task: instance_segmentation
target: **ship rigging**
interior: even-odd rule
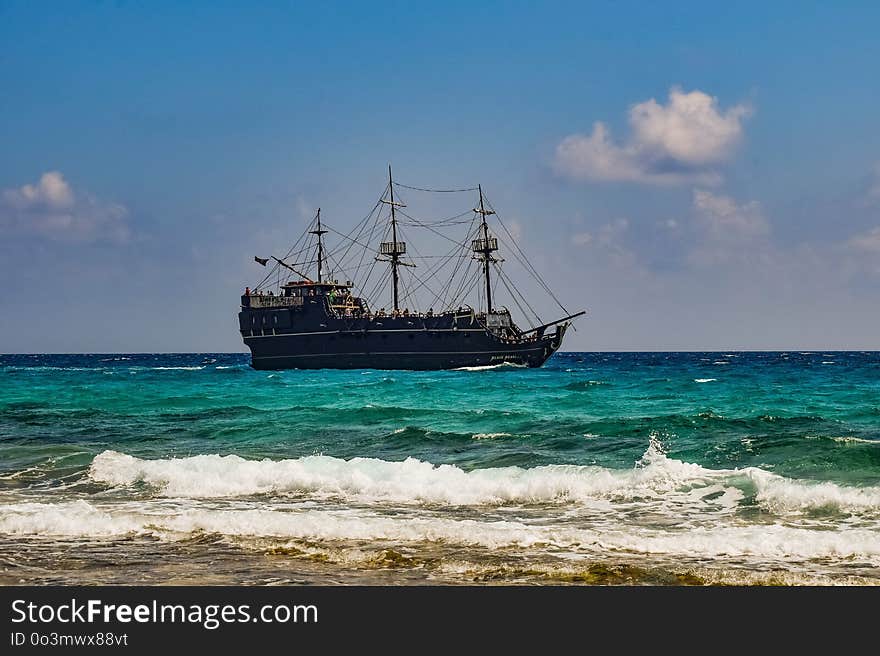
[[[239,324],[244,343],[251,349],[254,368],[382,368],[437,369],[504,363],[539,366],[559,347],[571,320],[586,312],[568,312],[528,259],[483,192],[482,186],[460,189],[431,189],[396,183],[389,165],[387,185],[369,213],[346,233],[323,221],[320,208],[304,232],[284,255],[253,259],[263,266],[273,263],[264,278],[242,296]],[[415,218],[402,196],[411,194],[473,194],[477,202],[471,209],[439,219]],[[500,241],[519,269],[565,313],[562,318],[545,323],[504,269],[505,260],[497,255]],[[419,243],[448,244],[437,254],[424,255],[413,245],[410,253],[404,232],[420,229],[431,238]],[[520,329],[506,306],[496,306],[499,283],[529,328]],[[328,249],[324,236],[331,234],[335,243]],[[500,231],[490,227],[489,216]]]

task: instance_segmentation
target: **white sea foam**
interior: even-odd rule
[[[382,515],[362,510],[293,510],[192,508],[176,511],[172,505],[154,507],[150,502],[103,508],[83,501],[48,504],[32,503],[0,506],[0,534],[108,538],[130,535],[147,535],[173,540],[199,533],[211,533],[240,538],[273,538],[315,541],[387,541],[403,543],[432,542],[484,547],[494,549],[509,547],[560,550],[572,556],[638,553],[713,559],[738,558],[785,561],[823,558],[856,560],[880,565],[880,535],[871,528],[843,528],[833,531],[781,525],[730,525],[671,530],[633,526],[598,528],[563,525],[531,524],[521,521],[493,521],[432,516],[407,517]]]
[[[27,372],[48,371],[102,371],[105,367],[78,367],[56,366],[23,366],[7,365],[2,367],[2,370],[7,371],[23,371]]]
[[[830,438],[834,441],[844,443],[854,443],[869,444],[877,446],[880,446],[880,440],[867,439],[849,436],[838,436]]]
[[[466,505],[581,501],[599,498],[628,498],[654,496],[716,477],[718,472],[668,458],[653,443],[635,469],[617,471],[594,466],[550,465],[526,469],[518,467],[491,468],[466,471],[452,465],[435,465],[411,457],[399,463],[370,458],[340,459],[328,456],[314,456],[285,460],[246,460],[237,456],[204,455],[178,459],[144,460],[113,451],[105,451],[94,458],[89,474],[93,481],[113,486],[125,486],[143,482],[153,486],[165,497],[218,498],[271,493],[308,494],[367,500],[388,500],[407,503],[431,503]]]
[[[737,470],[711,469],[667,457],[655,440],[633,469],[617,470],[594,466],[550,465],[531,468],[507,467],[466,471],[452,465],[437,465],[412,458],[397,462],[368,458],[346,460],[322,455],[284,460],[247,460],[237,456],[205,455],[174,459],[146,460],[109,450],[95,456],[88,475],[94,482],[119,488],[145,482],[164,497],[209,498],[240,497],[262,494],[341,499],[368,503],[445,504],[464,506],[516,504],[586,504],[622,502],[693,504],[697,501],[717,492],[727,499],[747,493],[768,510],[782,514],[815,510],[835,510],[872,516],[880,515],[880,488],[843,486],[836,484],[794,480],[754,467]]]
[[[0,506],[0,533],[11,534],[34,534],[75,537],[80,536],[109,537],[133,533],[145,532],[143,518],[133,517],[124,513],[112,513],[99,509],[83,500],[51,504],[41,503],[24,503],[4,505]]]
[[[493,439],[505,437],[510,437],[512,434],[505,432],[491,432],[489,433],[476,433],[472,435],[472,439]]]
[[[763,506],[775,512],[790,511],[820,510],[824,509],[858,513],[867,511],[880,512],[880,487],[867,487],[859,488],[842,486],[829,482],[805,483],[784,478],[756,468],[749,468],[746,473],[755,484],[757,489],[756,500]]]
[[[715,382],[717,379],[713,378],[697,378],[699,379],[694,379],[694,382],[699,383]]]
[[[205,368],[203,364],[202,366],[165,366],[151,367],[148,369],[155,370],[179,370],[192,371],[201,370]]]
[[[452,371],[482,371],[493,370],[511,367],[514,368],[524,368],[528,365],[517,363],[507,362],[504,362],[492,365],[470,366],[456,368]]]
[[[804,438],[818,440],[828,439],[835,442],[842,443],[865,444],[880,446],[880,440],[876,439],[869,439],[850,436],[835,436],[813,435],[806,435]]]

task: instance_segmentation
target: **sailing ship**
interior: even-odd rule
[[[346,234],[322,222],[320,207],[306,230],[284,256],[254,257],[257,263],[271,268],[262,281],[242,294],[238,325],[245,345],[250,349],[254,369],[391,369],[432,370],[499,365],[541,366],[560,346],[571,321],[586,311],[568,312],[528,260],[483,193],[482,187],[436,190],[405,185],[394,181],[389,165],[387,185],[369,215]],[[400,189],[440,193],[477,193],[476,207],[458,215],[437,220],[417,219],[406,212]],[[544,323],[504,270],[499,252],[499,232],[509,237],[501,243],[509,247],[516,261],[566,314],[562,318]],[[456,245],[443,255],[421,255],[414,246],[410,255],[402,238],[403,229],[422,228]],[[520,328],[507,307],[495,304],[500,281],[529,327]],[[445,231],[468,224],[463,240],[449,237]],[[339,243],[329,250],[324,236],[332,232]],[[388,306],[382,304],[383,295],[391,291]],[[489,218],[500,227],[501,231],[490,229]],[[377,235],[381,238],[377,249],[370,244]],[[426,269],[424,274],[417,273],[418,266]]]

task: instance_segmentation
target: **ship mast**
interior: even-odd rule
[[[383,203],[390,205],[392,242],[382,242],[380,245],[380,254],[388,256],[392,269],[393,299],[393,309],[395,312],[399,310],[399,294],[398,290],[399,282],[398,266],[400,265],[400,256],[406,253],[406,246],[405,242],[397,242],[397,225],[395,207],[406,207],[401,203],[395,202],[393,192],[394,186],[391,167],[389,164],[389,182],[390,200],[381,199]]]
[[[322,229],[320,214],[322,209],[318,208],[316,218],[316,229],[311,231],[309,233],[317,235],[317,282],[322,283],[322,269],[324,256],[323,255],[323,245],[322,236],[328,232]]]
[[[486,220],[486,216],[494,214],[494,211],[485,209],[481,185],[478,186],[480,201],[479,209],[473,210],[481,215],[481,225],[482,237],[472,241],[472,248],[473,252],[481,254],[484,266],[485,283],[487,307],[487,315],[492,312],[491,284],[490,275],[490,264],[495,261],[490,254],[494,251],[498,249],[497,238],[490,238]]]

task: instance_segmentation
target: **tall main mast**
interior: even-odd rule
[[[393,307],[394,311],[399,311],[399,276],[398,269],[400,256],[406,253],[406,246],[405,242],[397,242],[397,234],[396,207],[405,207],[405,205],[395,202],[393,190],[394,186],[391,167],[389,164],[389,184],[390,200],[382,200],[382,202],[390,205],[392,240],[391,242],[382,242],[380,245],[380,254],[389,256],[392,269],[393,299]]]
[[[482,254],[484,269],[487,309],[487,314],[492,312],[491,282],[490,275],[490,265],[494,260],[491,255],[492,252],[498,249],[497,238],[489,238],[488,226],[486,220],[486,216],[496,213],[494,211],[485,209],[481,185],[478,186],[480,201],[479,209],[473,210],[481,215],[482,220],[480,228],[482,232],[482,237],[472,241],[472,248],[473,252]]]
[[[322,278],[323,258],[324,260],[323,251],[323,246],[322,235],[327,233],[327,231],[322,229],[320,214],[322,209],[318,208],[316,218],[316,229],[309,232],[316,235],[317,235],[317,275],[319,283],[323,282]]]

